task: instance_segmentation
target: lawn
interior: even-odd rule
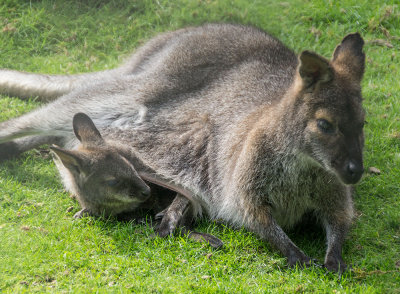
[[[159,1],[141,0],[36,1],[2,0],[0,6],[0,67],[35,72],[61,74],[96,71],[116,67],[137,47],[158,33],[207,22],[225,22],[255,25],[273,34],[296,52],[308,49],[330,57],[335,47],[346,34],[357,31],[361,33],[366,42],[366,71],[363,82],[364,105],[367,115],[365,157],[365,167],[379,169],[374,172],[366,172],[356,191],[354,198],[357,215],[352,229],[344,245],[344,258],[353,268],[341,276],[327,272],[322,268],[288,269],[285,258],[254,235],[244,230],[236,230],[225,224],[202,220],[197,224],[197,230],[215,234],[226,244],[222,250],[214,250],[207,245],[194,242],[184,237],[161,239],[152,237],[153,231],[150,224],[142,225],[110,219],[87,218],[76,220],[72,217],[79,209],[78,205],[63,189],[53,162],[46,151],[34,150],[0,165],[0,293],[64,292],[93,293],[99,292],[172,293],[284,293],[292,292],[365,293],[400,293],[400,95],[400,6],[397,1],[359,0],[331,1],[321,0],[253,1],[233,0]],[[323,261],[326,244],[321,229],[303,226],[290,233],[290,237],[309,255]],[[41,105],[33,98],[25,102],[15,97],[0,96],[0,121],[20,115]]]

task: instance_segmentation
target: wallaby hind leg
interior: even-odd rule
[[[209,244],[212,247],[216,249],[223,247],[223,242],[218,238],[210,234],[200,232],[192,231],[189,230],[187,233],[188,233],[188,237],[193,240],[199,242],[205,242]]]
[[[160,224],[156,230],[156,233],[161,237],[165,237],[169,235],[173,235],[177,230],[182,234],[187,234],[189,238],[194,240],[198,242],[205,242],[214,248],[220,248],[223,246],[223,242],[215,236],[205,233],[198,232],[190,230],[193,222],[193,212],[190,201],[182,195],[178,194],[177,195],[169,207],[164,210],[156,215],[156,219],[163,218]]]
[[[177,194],[175,198],[169,207],[164,210],[156,215],[155,219],[162,219],[160,224],[155,232],[161,237],[165,237],[169,235],[173,235],[176,229],[181,225],[190,225],[193,220],[193,217],[191,211],[191,205],[189,200],[185,197],[179,194]]]
[[[22,138],[7,142],[3,143],[0,143],[0,162],[14,158],[18,156],[24,152],[45,144],[54,144],[61,145],[62,139],[63,138],[51,136],[34,136],[30,137]]]

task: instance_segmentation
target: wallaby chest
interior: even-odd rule
[[[321,190],[320,185],[323,185],[324,179],[324,173],[317,167],[307,162],[300,156],[288,156],[287,158],[277,159],[274,164],[265,165],[266,170],[264,182],[261,184],[263,193],[261,197],[265,197],[264,201],[268,203],[272,215],[278,223],[283,227],[291,227],[298,222],[305,213],[313,210],[318,209],[317,197]]]

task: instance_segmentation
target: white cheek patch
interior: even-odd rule
[[[129,195],[116,193],[112,195],[113,199],[114,199],[122,203],[131,204],[137,204],[138,207],[139,205],[145,201],[137,199],[133,196],[131,196]]]

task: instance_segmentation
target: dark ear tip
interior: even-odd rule
[[[82,141],[92,140],[92,141],[96,139],[97,140],[102,139],[101,135],[95,125],[91,118],[86,114],[81,112],[74,114],[72,125],[73,123],[73,129],[75,134],[79,141],[83,143]]]
[[[300,61],[301,60],[304,60],[310,57],[318,56],[317,55],[317,54],[313,52],[308,50],[305,50],[301,52],[299,56]]]
[[[349,42],[349,41],[353,42],[359,46],[363,46],[364,45],[364,41],[360,34],[357,32],[355,33],[351,33],[344,37],[341,43]]]
[[[315,65],[313,66],[318,65],[318,67],[324,67],[329,66],[329,61],[327,60],[323,57],[314,52],[308,50],[304,50],[306,51],[301,52],[299,56],[300,66],[302,69],[303,65]]]
[[[80,113],[76,113],[73,117],[73,121],[74,123],[78,121],[86,121],[90,120],[91,122],[91,120],[88,115],[84,114],[86,113],[78,112]]]

